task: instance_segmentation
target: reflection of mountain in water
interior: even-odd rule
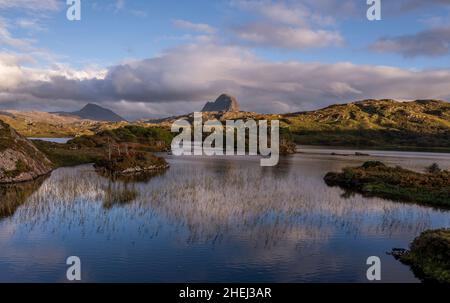
[[[9,217],[13,215],[20,206],[27,202],[27,200],[32,194],[38,190],[48,176],[44,176],[37,179],[33,181],[23,183],[6,185],[0,185],[0,220]]]

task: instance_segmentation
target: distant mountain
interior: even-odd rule
[[[91,120],[98,121],[117,122],[126,121],[126,120],[112,111],[95,104],[88,104],[79,111],[73,112],[58,112],[57,114],[63,115],[76,116],[85,119]]]
[[[239,112],[240,108],[236,98],[227,94],[222,94],[214,101],[216,102],[208,102],[204,107],[201,112]]]
[[[0,120],[0,184],[7,183],[15,183],[19,182],[30,181],[40,176],[45,175],[52,170],[52,164],[48,158],[42,153],[28,140],[19,134],[7,124]]]

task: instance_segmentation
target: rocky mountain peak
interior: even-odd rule
[[[238,103],[236,98],[230,95],[226,94],[222,94],[213,102],[208,102],[204,107],[202,111],[203,112],[238,112],[240,111],[240,107]]]

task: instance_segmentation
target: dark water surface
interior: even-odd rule
[[[353,195],[346,195],[342,189],[326,187],[322,177],[329,171],[337,171],[348,165],[358,165],[369,159],[379,159],[389,164],[396,164],[419,171],[436,161],[443,167],[450,167],[450,154],[376,152],[376,157],[358,157],[330,156],[330,150],[313,149],[307,154],[300,154],[282,159],[279,166],[274,168],[260,168],[258,158],[168,158],[171,168],[163,174],[138,180],[112,180],[98,175],[90,165],[55,170],[50,177],[27,184],[3,189],[0,193],[0,282],[65,282],[67,256],[80,256],[82,263],[82,281],[114,282],[366,282],[366,261],[369,256],[379,256],[382,261],[382,282],[418,282],[410,270],[385,253],[395,247],[405,247],[424,230],[432,228],[450,227],[450,213],[427,207]]]

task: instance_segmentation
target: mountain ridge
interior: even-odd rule
[[[84,119],[96,121],[111,122],[121,122],[127,120],[117,114],[111,110],[92,103],[88,103],[88,104],[78,111],[72,112],[55,112],[55,114],[66,116],[75,116]]]
[[[364,148],[409,149],[445,151],[450,151],[450,103],[442,100],[426,99],[404,102],[391,99],[369,99],[341,104],[336,104],[317,110],[283,114],[261,114],[253,112],[203,112],[204,120],[217,119],[221,121],[242,119],[269,120],[280,119],[280,125],[291,132],[296,143],[302,145],[322,145]],[[174,121],[180,119],[193,120],[193,113],[161,119],[143,120],[134,123],[124,122],[117,123],[82,120],[72,123],[58,123],[52,127],[48,133],[53,137],[62,137],[94,134],[102,130],[113,129],[130,124],[136,124],[150,127],[155,126],[169,128]],[[22,134],[31,137],[35,134],[42,134],[41,130],[47,126],[45,122],[28,121],[28,117],[17,119],[20,115],[9,110],[7,115],[0,114],[0,118],[15,128]],[[54,118],[49,117],[49,123],[53,123]],[[70,117],[57,116],[65,119]]]

